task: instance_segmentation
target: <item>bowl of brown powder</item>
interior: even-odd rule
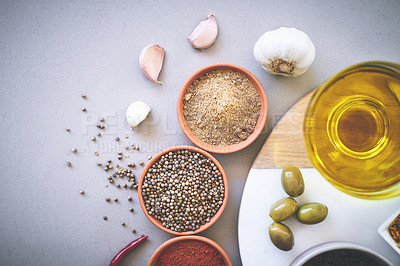
[[[231,64],[214,64],[202,68],[193,74],[185,83],[179,95],[177,106],[178,121],[185,135],[196,145],[201,148],[210,152],[223,154],[236,152],[250,145],[261,133],[266,123],[268,110],[267,98],[264,90],[261,84],[256,77],[247,70],[239,66]]]

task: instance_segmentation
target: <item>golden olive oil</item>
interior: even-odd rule
[[[400,105],[399,101],[400,91],[400,66],[395,64],[380,62],[368,62],[351,67],[341,72],[323,84],[312,99],[306,115],[304,128],[305,138],[311,161],[327,180],[346,193],[360,197],[369,198],[385,198],[400,195]]]

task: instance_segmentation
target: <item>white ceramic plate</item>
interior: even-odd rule
[[[298,255],[305,250],[317,244],[330,241],[346,241],[358,243],[378,252],[395,265],[400,265],[400,256],[388,246],[376,231],[383,220],[399,207],[400,197],[384,200],[369,200],[359,199],[348,195],[336,189],[329,183],[314,169],[301,169],[306,185],[305,194],[295,199],[301,204],[314,201],[323,203],[328,206],[329,212],[327,219],[320,224],[312,225],[301,224],[293,216],[283,223],[290,227],[294,234],[295,244],[291,251],[285,252],[276,248],[269,239],[268,228],[272,221],[269,215],[270,206],[276,201],[287,196],[281,186],[280,177],[282,169],[251,169],[246,184],[243,194],[239,213],[238,232],[240,253],[243,265],[262,265],[287,266]]]
[[[400,208],[399,208],[393,212],[381,225],[378,229],[378,232],[385,241],[400,255],[400,249],[392,238],[388,230],[388,228],[389,226],[400,213]]]

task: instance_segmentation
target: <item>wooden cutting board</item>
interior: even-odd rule
[[[303,251],[319,243],[331,241],[347,241],[359,243],[375,250],[391,261],[395,265],[400,265],[400,256],[378,235],[377,230],[381,223],[399,206],[400,198],[375,201],[360,199],[350,196],[336,189],[321,176],[313,167],[308,158],[303,135],[303,122],[305,113],[309,103],[316,90],[314,90],[305,96],[290,109],[275,126],[256,158],[249,173],[243,193],[239,214],[238,229],[239,248],[243,265],[264,265],[287,266],[298,255]],[[269,239],[268,228],[272,221],[268,214],[272,204],[283,197],[287,197],[282,188],[280,182],[281,169],[287,165],[293,165],[299,167],[303,175],[306,186],[305,193],[296,199],[300,205],[312,201],[321,202],[328,206],[329,211],[328,218],[320,224],[314,225],[304,225],[300,223],[293,217],[283,222],[293,230],[295,237],[295,246],[290,252],[284,252],[276,248]]]
[[[316,88],[301,99],[281,118],[272,131],[260,151],[253,164],[252,168],[282,168],[288,165],[294,165],[300,168],[311,168],[313,167],[309,160],[303,136],[303,123],[306,110],[310,101],[316,90]]]

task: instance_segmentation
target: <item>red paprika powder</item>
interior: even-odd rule
[[[173,244],[168,247],[160,254],[155,263],[155,265],[159,266],[168,265],[188,265],[211,266],[217,265],[220,266],[224,266],[226,265],[222,256],[218,250],[212,246],[204,242],[197,240],[182,240],[184,241],[179,241]]]

